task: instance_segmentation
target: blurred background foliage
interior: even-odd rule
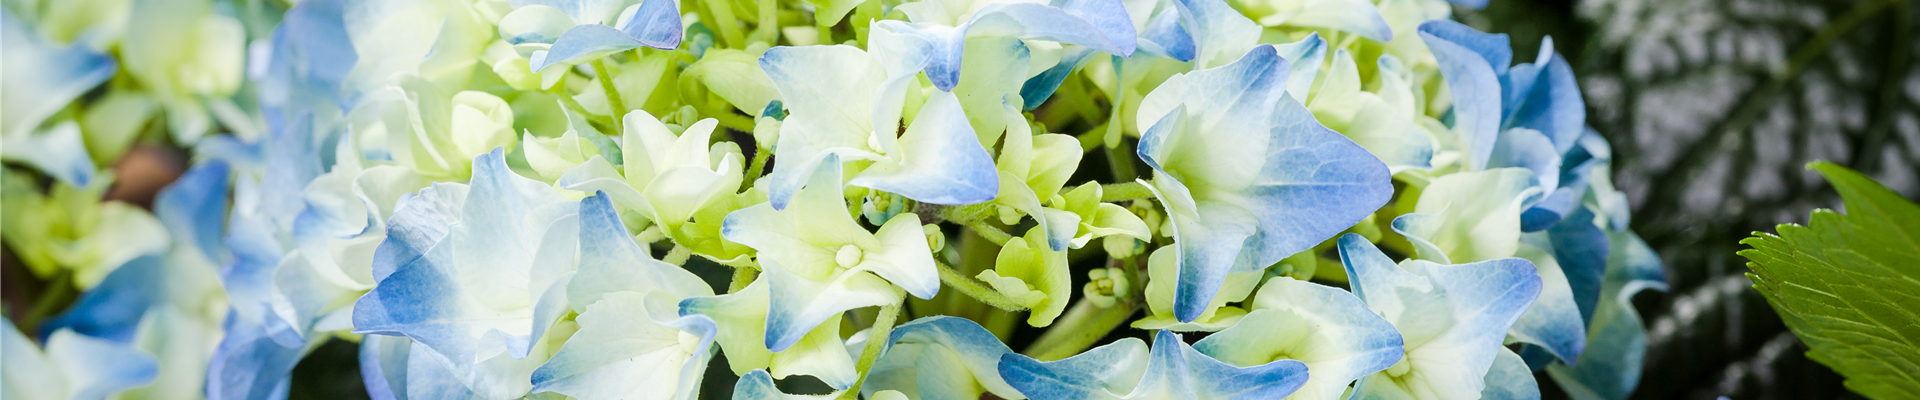
[[[1516,60],[1531,60],[1544,36],[1574,65],[1588,107],[1589,123],[1613,143],[1615,184],[1630,196],[1635,228],[1663,257],[1671,286],[1670,292],[1646,291],[1634,299],[1650,330],[1647,363],[1636,399],[1803,399],[1860,398],[1842,388],[1839,375],[1803,356],[1806,349],[1752,287],[1738,241],[1755,231],[1771,232],[1778,223],[1806,223],[1811,208],[1841,208],[1838,196],[1814,173],[1803,168],[1810,160],[1829,160],[1867,174],[1910,199],[1920,198],[1920,63],[1915,23],[1920,11],[1911,0],[1493,0],[1482,10],[1455,8],[1456,18],[1481,30],[1512,35]],[[292,399],[363,399],[354,343],[335,340],[316,350],[295,369]],[[137,145],[114,170],[129,182],[166,182],[183,170],[184,154],[163,146]],[[11,307],[27,307],[48,288],[21,269],[12,254],[5,254],[4,283]],[[147,206],[154,188],[116,187],[107,197]],[[1548,378],[1539,377],[1545,398],[1567,398]],[[128,174],[154,175],[130,180]]]
[[[1802,167],[1812,160],[1829,160],[1866,173],[1909,199],[1920,198],[1920,67],[1913,62],[1920,49],[1914,22],[1920,10],[1907,0],[1495,0],[1483,11],[1460,11],[1459,19],[1484,30],[1512,34],[1516,50],[1528,49],[1547,34],[1575,67],[1589,110],[1589,123],[1609,139],[1615,152],[1615,183],[1630,196],[1635,228],[1661,255],[1668,269],[1671,292],[1644,292],[1634,301],[1650,327],[1647,365],[1636,399],[1799,399],[1860,398],[1842,387],[1838,375],[1803,356],[1806,349],[1785,327],[1744,275],[1746,259],[1736,256],[1741,238],[1781,223],[1805,223],[1812,208],[1841,208],[1837,194],[1815,173]]]

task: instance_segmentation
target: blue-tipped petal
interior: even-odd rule
[[[899,140],[902,163],[877,163],[853,177],[847,184],[890,192],[925,203],[956,205],[975,204],[993,200],[999,191],[998,173],[992,159],[980,144],[956,97],[951,92],[939,92],[931,95]]]
[[[145,256],[132,260],[111,272],[93,289],[82,294],[66,312],[42,323],[39,334],[46,335],[61,329],[70,329],[82,335],[124,343],[132,343],[140,322],[152,306],[165,301],[167,290],[163,285],[167,261],[157,256]]]
[[[159,366],[153,356],[130,345],[79,334],[71,330],[58,330],[47,338],[44,351],[21,333],[10,320],[0,320],[0,350],[0,366],[6,385],[0,392],[9,398],[48,398],[101,399],[128,389],[147,385],[157,379]]]
[[[167,227],[176,246],[197,250],[206,260],[218,262],[221,258],[222,236],[225,227],[226,209],[231,168],[224,162],[210,161],[195,165],[180,177],[157,194],[154,201],[155,216]]]
[[[1546,367],[1550,377],[1569,393],[1601,399],[1618,400],[1627,398],[1637,386],[1641,376],[1647,344],[1646,326],[1632,304],[1632,297],[1644,289],[1667,291],[1664,270],[1658,255],[1631,231],[1611,231],[1609,235],[1611,246],[1601,299],[1594,312],[1589,328],[1590,350],[1584,353],[1574,365],[1553,365]]]
[[[1570,66],[1565,59],[1553,50],[1551,38],[1544,40],[1541,50],[1542,56],[1536,63],[1515,65],[1510,69],[1504,83],[1505,91],[1503,106],[1506,127],[1520,127],[1539,131],[1553,141],[1556,154],[1564,154],[1573,148],[1583,132],[1586,119],[1584,100]]]
[[[1485,165],[1488,169],[1512,167],[1525,168],[1532,172],[1533,185],[1541,188],[1543,193],[1549,193],[1558,188],[1561,169],[1561,154],[1555,151],[1553,142],[1538,131],[1525,128],[1513,128],[1501,132]]]
[[[306,352],[324,341],[324,337],[310,343],[285,346],[275,341],[261,325],[244,321],[230,312],[224,324],[224,334],[209,363],[206,392],[209,399],[246,399],[285,398],[290,387],[292,370]]]
[[[1226,64],[1258,43],[1261,27],[1222,0],[1178,0],[1173,3],[1179,10],[1180,24],[1192,37],[1195,49],[1193,60],[1199,69]]]
[[[1520,356],[1509,349],[1501,347],[1490,370],[1483,380],[1485,385],[1480,398],[1487,399],[1537,400],[1541,398],[1540,389],[1531,370]]]
[[[1354,399],[1401,398],[1414,390],[1452,397],[1471,397],[1485,389],[1485,377],[1510,327],[1539,295],[1543,285],[1532,264],[1522,259],[1512,258],[1453,265],[1438,264],[1422,260],[1410,260],[1397,266],[1368,240],[1354,233],[1341,236],[1337,245],[1355,293],[1399,330],[1407,344],[1406,362],[1409,369],[1397,374],[1383,371],[1360,379],[1355,387]]]
[[[630,15],[623,15],[621,19],[623,23],[619,28],[622,32],[649,47],[667,50],[677,48],[683,37],[682,23],[677,2],[670,0],[646,0]]]
[[[896,390],[915,398],[929,400],[977,400],[984,390],[1002,398],[1018,397],[1019,393],[1000,376],[998,366],[1003,355],[1011,353],[1010,349],[990,332],[971,320],[946,316],[933,316],[915,320],[894,328],[880,356],[868,374],[867,384],[862,387],[862,393],[870,397],[883,390]]]
[[[1290,71],[1287,81],[1287,93],[1296,100],[1309,98],[1309,92],[1327,54],[1328,44],[1316,31],[1302,39],[1291,43],[1273,45],[1279,56],[1289,61]]]
[[[1178,10],[1154,14],[1147,22],[1136,43],[1138,52],[1172,59],[1183,62],[1190,61],[1196,56],[1197,49],[1193,36],[1181,25],[1182,15]]]
[[[716,332],[713,320],[701,315],[678,316],[677,302],[672,295],[659,291],[640,292],[624,291],[609,294],[586,309],[576,320],[580,326],[555,355],[532,374],[533,392],[551,392],[584,399],[644,397],[649,393],[659,394],[672,393],[672,399],[691,399],[698,390],[698,382],[712,354],[711,348]],[[690,344],[684,336],[689,335],[694,339]]]
[[[1481,34],[1452,21],[1436,20],[1422,24],[1419,33],[1435,57],[1453,100],[1454,129],[1460,136],[1458,147],[1467,152],[1462,165],[1469,170],[1486,169],[1500,131],[1502,117],[1500,72],[1505,70],[1510,58],[1506,37]]]
[[[1600,300],[1604,277],[1610,262],[1609,250],[1611,243],[1607,233],[1594,223],[1595,215],[1587,207],[1579,207],[1547,232],[1554,256],[1565,273],[1576,303],[1579,307],[1583,321],[1590,321]]]
[[[466,399],[475,397],[475,393],[465,385],[444,360],[427,347],[415,343],[407,348],[405,390],[407,398],[418,399]]]
[[[664,44],[650,43],[630,36],[620,30],[606,25],[586,24],[575,26],[559,37],[548,51],[531,65],[533,71],[538,72],[555,65],[572,65],[597,59],[607,55],[644,46],[668,49],[673,48]]]
[[[412,341],[403,337],[378,335],[365,335],[359,348],[358,357],[361,377],[370,397],[375,400],[407,400],[407,365]]]
[[[1512,326],[1507,334],[1512,340],[1533,345],[1564,362],[1573,362],[1586,346],[1586,329],[1566,272],[1550,251],[1531,244],[1545,238],[1536,235],[1528,238],[1530,243],[1519,248],[1515,255],[1533,262],[1543,284],[1540,295]]]
[[[1308,380],[1306,364],[1293,360],[1279,360],[1252,367],[1236,367],[1211,358],[1183,342],[1172,331],[1162,330],[1157,333],[1151,351],[1144,351],[1138,339],[1126,339],[1059,361],[1041,362],[1013,353],[1002,356],[1000,371],[1009,384],[1031,399],[1152,399],[1175,398],[1204,399],[1270,399],[1287,397]],[[1132,387],[1125,394],[1115,393],[1116,388]],[[1137,378],[1138,384],[1128,384]]]
[[[1355,379],[1390,367],[1404,355],[1401,335],[1389,322],[1367,308],[1365,303],[1352,293],[1342,289],[1281,277],[1271,278],[1252,303],[1253,309],[1234,326],[1208,336],[1193,345],[1196,350],[1232,365],[1241,366],[1259,365],[1278,359],[1292,359],[1304,362],[1310,374],[1293,397],[1304,399],[1336,399]]]
[[[845,311],[863,307],[880,306],[900,301],[896,288],[888,281],[864,271],[845,271],[832,275],[825,281],[817,281],[796,275],[763,258],[762,278],[769,282],[769,307],[766,319],[765,345],[768,350],[778,352],[786,350],[821,323]]]
[[[28,161],[36,167],[71,186],[87,187],[93,174],[92,159],[81,142],[77,126],[71,124],[43,133],[35,130],[45,119],[66,107],[76,98],[111,77],[118,68],[114,58],[78,44],[61,48],[47,41],[10,11],[0,11],[0,35],[5,41],[0,47],[4,52],[0,60],[0,85],[7,88],[0,98],[0,132],[7,148],[0,156]]]
[[[1392,193],[1389,171],[1381,161],[1347,138],[1320,125],[1304,107],[1287,97],[1285,79],[1292,71],[1272,46],[1260,46],[1230,65],[1173,77],[1143,99],[1139,110],[1142,126],[1151,126],[1142,137],[1137,154],[1155,169],[1154,192],[1168,207],[1180,255],[1180,282],[1176,289],[1175,316],[1185,323],[1204,313],[1228,272],[1257,271],[1321,242],[1360,221],[1386,202]]]
[[[580,201],[580,254],[578,269],[566,289],[568,306],[578,312],[583,312],[587,306],[599,300],[603,294],[621,291],[663,291],[677,298],[713,295],[711,287],[687,270],[652,258],[632,237],[606,194],[601,192]]]
[[[1095,51],[1089,47],[1074,46],[1063,49],[1059,62],[1054,66],[1027,80],[1020,89],[1019,94],[1025,103],[1022,110],[1029,111],[1036,109],[1046,101],[1083,61],[1087,60],[1087,56],[1092,55]]]
[[[1135,51],[1137,34],[1121,0],[1075,0],[1046,5],[1034,3],[1014,3],[989,5],[976,12],[966,28],[968,37],[1006,36],[1029,40],[1044,40],[1084,46],[1122,57],[1130,56]]]

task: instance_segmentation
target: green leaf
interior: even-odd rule
[[[1751,261],[1749,278],[1785,321],[1786,325],[1811,348],[1807,356],[1846,376],[1845,387],[1863,395],[1878,399],[1920,398],[1920,207],[1863,175],[1836,164],[1816,161],[1808,167],[1822,173],[1845,199],[1845,215],[1829,210],[1815,210],[1808,226],[1779,225],[1778,236],[1760,233],[1741,242],[1753,248],[1738,253]]]

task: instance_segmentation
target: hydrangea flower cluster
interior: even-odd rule
[[[1629,229],[1624,196],[1611,187],[1608,144],[1585,125],[1584,104],[1569,66],[1546,41],[1533,62],[1515,64],[1509,39],[1452,22],[1444,0],[808,0],[303,0],[291,5],[215,0],[7,1],[4,13],[5,242],[33,274],[84,290],[68,310],[41,321],[9,316],[4,359],[7,398],[285,398],[296,363],[328,340],[358,341],[361,375],[372,398],[697,398],[711,367],[739,377],[731,392],[740,398],[1003,399],[1152,398],[1223,399],[1538,399],[1537,370],[1579,398],[1622,399],[1636,386],[1646,331],[1628,300],[1639,290],[1664,288],[1658,259]],[[137,140],[191,148],[193,165],[146,209],[101,198],[114,179],[106,170]]]

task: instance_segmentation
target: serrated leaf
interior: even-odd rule
[[[1884,399],[1920,398],[1920,207],[1863,175],[1833,163],[1815,162],[1808,167],[1823,174],[1844,198],[1846,213],[1816,209],[1808,226],[1779,225],[1777,235],[1759,233],[1741,242],[1753,248],[1738,253],[1751,261],[1749,278],[1795,334],[1811,348],[1807,356],[1846,376],[1845,387],[1868,397]]]

